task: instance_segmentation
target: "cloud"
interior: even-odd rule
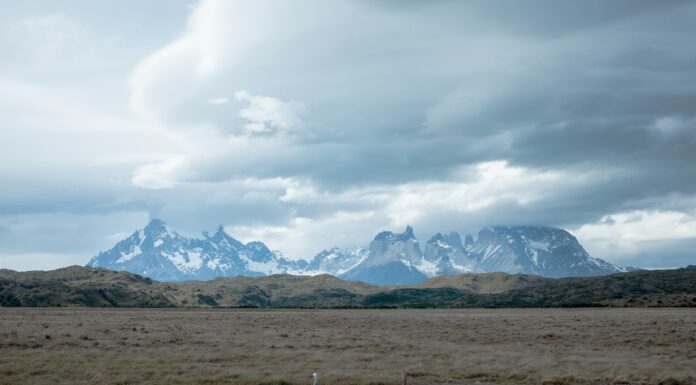
[[[25,17],[7,24],[3,29],[2,37],[10,44],[25,50],[36,56],[40,60],[49,60],[70,51],[74,50],[76,45],[84,45],[84,32],[79,24],[64,14],[47,14],[37,16]]]
[[[693,262],[695,258],[686,245],[696,245],[696,216],[692,213],[673,211],[641,210],[627,211],[603,216],[598,222],[585,224],[576,229],[574,233],[588,249],[592,253],[596,255],[610,255],[612,259],[618,263],[657,267],[680,267]]]
[[[696,118],[692,118],[687,120],[676,117],[670,116],[664,116],[656,119],[653,124],[652,127],[660,132],[665,135],[675,135],[688,131],[692,132],[696,131]]]
[[[602,217],[598,223],[582,225],[577,231],[579,236],[595,240],[622,242],[627,241],[631,242],[696,238],[696,217],[683,212],[667,211],[652,211],[636,210],[636,211],[613,214]]]
[[[0,251],[0,266],[19,270],[42,269],[51,269],[75,264],[83,265],[101,249],[112,247],[116,240],[131,234],[130,228],[126,235],[122,229],[138,226],[147,221],[147,213],[143,211],[114,211],[107,213],[90,214],[78,213],[48,213],[0,214],[0,227],[9,229],[9,235],[2,238],[2,247]]]
[[[0,265],[13,270],[20,271],[47,270],[51,270],[73,265],[81,265],[83,257],[77,257],[71,254],[45,253],[28,253],[6,254],[0,253]]]
[[[631,7],[624,3],[593,12],[581,7],[572,15],[554,6],[548,11],[568,20],[546,36],[534,30],[536,14],[527,14],[515,33],[478,24],[454,22],[448,15],[489,15],[491,9],[481,3],[466,5],[447,3],[411,10],[407,7],[374,7],[362,2],[339,2],[335,10],[320,6],[309,7],[313,12],[301,14],[292,9],[281,19],[265,5],[206,1],[196,8],[184,35],[144,60],[134,72],[132,100],[138,103],[147,94],[148,110],[170,124],[172,130],[197,131],[201,126],[212,127],[226,135],[304,126],[304,120],[312,120],[312,136],[277,141],[278,148],[259,146],[254,162],[274,176],[307,176],[327,185],[389,179],[397,183],[426,177],[439,178],[461,165],[501,159],[536,167],[553,164],[565,167],[584,162],[625,162],[630,169],[639,153],[669,162],[673,157],[667,148],[692,136],[688,133],[661,140],[650,127],[662,115],[690,115],[687,105],[659,97],[666,92],[683,93],[687,101],[695,95],[688,88],[675,86],[673,71],[624,71],[626,52],[637,52],[643,43],[635,39],[649,34],[644,28],[662,30],[664,26],[687,21],[674,15],[686,10],[668,7],[660,14],[648,15],[649,6]],[[237,94],[238,101],[249,104],[230,109],[231,115],[211,114],[209,110],[193,108],[196,95],[224,92],[219,85],[258,92]],[[342,33],[347,13],[362,21],[361,32],[350,35]],[[667,48],[664,61],[683,61],[690,53]],[[650,60],[652,68],[667,65],[646,54],[630,64],[633,69]],[[307,163],[278,155],[285,150],[304,154]],[[301,114],[288,100],[299,100],[313,108]],[[693,72],[678,73],[684,84],[689,84]],[[652,37],[666,43],[674,37],[667,33]],[[238,161],[223,156],[221,167]],[[501,23],[509,17],[502,14],[493,19]],[[249,19],[265,20],[250,26]],[[614,89],[628,90],[616,96]],[[568,33],[554,34],[565,27]],[[414,26],[405,32],[402,25]],[[375,55],[381,49],[389,54]],[[616,39],[601,39],[606,34]],[[259,95],[274,95],[268,100]]]
[[[309,235],[308,228],[339,213],[371,213],[372,232],[380,226],[398,227],[413,221],[427,233],[441,226],[470,231],[487,224],[552,224],[574,229],[620,210],[649,210],[651,205],[670,206],[672,194],[696,195],[696,174],[683,164],[695,161],[696,137],[688,124],[694,118],[687,100],[696,100],[696,94],[689,87],[696,73],[683,64],[693,52],[684,51],[683,34],[671,32],[674,25],[689,26],[688,15],[696,10],[674,3],[655,13],[651,4],[597,4],[598,8],[579,6],[573,11],[547,4],[542,19],[558,21],[540,24],[539,15],[507,3],[502,13],[483,3],[440,2],[426,5],[374,5],[364,2],[338,2],[334,8],[300,3],[291,9],[280,3],[203,1],[194,11],[184,34],[141,62],[132,76],[132,103],[186,138],[187,150],[176,159],[143,167],[151,179],[168,187],[183,183],[239,184],[239,180],[286,180],[283,190],[249,192],[283,206],[277,218],[255,225],[236,224],[244,233],[261,235],[266,228],[278,240],[291,229]],[[225,107],[229,114],[213,113],[191,102],[203,95],[226,93],[230,88],[239,90]],[[361,29],[355,32],[347,20],[361,20]],[[311,120],[311,135],[285,135],[305,130]],[[285,246],[300,251],[287,237]],[[478,21],[483,14],[490,20],[486,24]],[[296,243],[318,244],[304,238]],[[660,45],[660,56],[650,53]]]
[[[136,186],[148,189],[167,189],[175,187],[177,183],[174,179],[171,174],[187,160],[183,157],[175,156],[156,163],[146,164],[137,168],[131,182]]]
[[[273,97],[257,95],[253,95],[244,89],[235,93],[236,100],[248,102],[248,106],[242,108],[239,112],[239,116],[249,121],[249,122],[243,125],[245,133],[249,134],[262,133],[285,133],[302,129],[305,125],[300,116],[304,113],[304,106],[297,102],[285,102]]]
[[[378,231],[386,229],[398,230],[409,224],[414,225],[423,242],[436,232],[453,230],[473,234],[484,226],[504,224],[549,224],[564,226],[563,218],[569,217],[569,210],[564,207],[547,208],[548,201],[560,199],[579,187],[591,184],[600,184],[613,177],[609,169],[603,173],[577,173],[572,170],[560,171],[548,171],[513,167],[502,161],[483,163],[461,169],[447,181],[436,182],[416,181],[398,185],[377,184],[334,191],[325,190],[308,180],[290,179],[275,180],[273,198],[293,210],[292,220],[271,225],[261,222],[254,226],[242,222],[230,225],[229,230],[245,239],[264,239],[276,245],[283,245],[282,250],[292,257],[310,257],[323,248],[334,246],[366,245]],[[546,210],[545,218],[539,219],[539,210]],[[560,190],[557,185],[562,181],[566,186]],[[271,186],[265,182],[256,186]]]
[[[231,233],[246,241],[264,239],[269,246],[274,248],[282,246],[281,250],[285,256],[292,259],[303,258],[307,259],[312,257],[320,251],[333,246],[352,247],[362,244],[366,245],[374,235],[369,231],[382,221],[369,211],[361,212],[346,212],[340,211],[328,216],[313,218],[297,217],[280,226],[249,226],[241,225],[228,228]],[[316,239],[323,239],[325,243],[319,245]]]
[[[214,98],[210,98],[208,99],[208,103],[215,105],[222,105],[227,104],[229,103],[229,99],[225,97],[218,97]]]
[[[92,216],[122,213],[161,217],[180,231],[194,234],[221,223],[245,239],[259,238],[295,257],[306,257],[327,246],[364,244],[379,230],[413,224],[421,239],[436,231],[472,232],[491,224],[548,224],[581,231],[593,253],[616,262],[667,266],[684,261],[692,238],[673,237],[680,227],[669,225],[667,233],[656,233],[650,243],[627,238],[616,248],[597,234],[653,234],[620,215],[641,212],[648,224],[667,213],[690,215],[696,196],[696,157],[694,45],[690,43],[696,6],[683,2],[594,2],[571,5],[542,0],[532,4],[473,2],[263,1],[204,0],[191,8],[172,2],[152,13],[148,5],[52,6],[39,15],[18,3],[2,13],[0,101],[0,215],[19,215],[41,228],[43,221],[31,215],[67,215],[58,221],[96,221]],[[40,249],[0,246],[0,253],[50,253],[48,236]],[[115,220],[122,233],[142,225],[138,220]],[[85,250],[61,245],[55,255],[78,255]],[[70,239],[73,230],[50,229]],[[109,242],[88,243],[95,250]],[[8,222],[11,235],[19,229]],[[94,230],[92,237],[107,238]]]

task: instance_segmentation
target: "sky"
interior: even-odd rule
[[[220,224],[233,236],[243,241],[260,240],[292,259],[310,258],[324,248],[366,245],[381,230],[400,231],[410,223],[422,243],[438,231],[472,234],[489,225],[554,225],[572,232],[592,255],[622,266],[665,268],[696,264],[696,23],[696,3],[684,1],[448,1],[238,0],[60,1],[0,1],[0,268],[30,271],[83,263],[157,217],[183,235],[195,236]]]

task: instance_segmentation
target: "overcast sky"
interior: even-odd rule
[[[473,234],[489,225],[542,224],[562,227],[575,234],[592,255],[620,265],[676,268],[696,261],[696,3],[681,1],[340,1],[119,1],[2,1],[0,13],[0,267],[22,270],[81,264],[157,216],[182,234],[195,235],[223,223],[227,232],[243,241],[260,240],[291,258],[309,258],[326,247],[366,245],[379,230],[399,231],[411,223],[422,242],[439,230]]]

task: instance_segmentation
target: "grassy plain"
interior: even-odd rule
[[[696,383],[696,309],[683,308],[637,309],[534,309],[342,310],[163,309],[31,308],[0,308],[0,384],[311,384],[311,372],[318,371],[322,384],[399,384],[402,371],[409,373],[409,384],[644,384],[683,385]]]

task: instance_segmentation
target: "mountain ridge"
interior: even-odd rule
[[[678,306],[696,307],[696,269],[646,270],[591,277],[555,278],[499,273],[470,274],[433,278],[419,285],[393,286],[377,286],[359,282],[345,281],[330,275],[302,276],[280,274],[258,277],[227,277],[206,281],[160,282],[128,272],[77,266],[49,271],[18,272],[0,269],[0,306],[9,307],[25,306],[135,307],[212,307],[299,308],[405,308],[440,307],[447,308],[609,306],[625,307]]]
[[[306,261],[292,261],[282,257],[281,253],[274,253],[261,242],[253,241],[245,244],[227,234],[221,225],[213,234],[202,232],[203,238],[187,238],[167,229],[166,224],[158,219],[153,219],[142,230],[137,230],[129,237],[119,242],[111,249],[100,253],[88,262],[86,266],[108,268],[114,270],[129,271],[160,280],[169,281],[178,281],[194,279],[211,279],[221,276],[236,276],[240,275],[255,276],[285,272],[298,273],[306,267]]]
[[[495,226],[481,230],[476,240],[469,234],[463,238],[456,232],[434,234],[422,248],[410,224],[402,232],[380,231],[366,248],[360,247],[342,249],[336,247],[323,250],[309,260],[289,260],[277,251],[272,251],[261,241],[244,243],[227,234],[222,225],[212,234],[203,231],[202,238],[188,238],[168,229],[165,222],[154,218],[147,225],[116,244],[113,248],[102,252],[90,259],[87,266],[106,268],[119,271],[128,271],[162,281],[207,280],[219,277],[242,276],[259,276],[282,273],[301,275],[314,275],[326,273],[348,280],[363,281],[378,285],[417,284],[432,277],[500,271],[508,273],[531,274],[555,277],[604,275],[625,270],[588,254],[573,235],[564,230],[547,226]]]

